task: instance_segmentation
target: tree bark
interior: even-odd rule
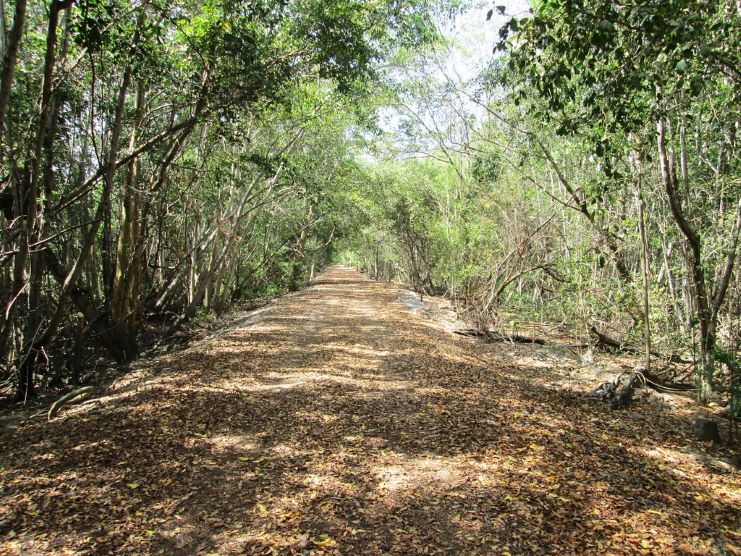
[[[139,165],[138,157],[133,157],[129,163],[125,180],[120,220],[120,226],[115,257],[115,269],[111,290],[110,315],[110,327],[112,340],[118,344],[115,350],[120,352],[124,361],[132,361],[138,354],[137,338],[140,324],[139,286],[143,262],[142,258],[143,240],[141,236],[140,209],[140,195],[138,191]],[[137,88],[136,107],[136,120],[130,134],[129,147],[131,151],[135,148],[143,118],[145,99],[145,84],[140,81]]]
[[[7,38],[7,45],[4,54],[2,69],[0,76],[0,145],[4,144],[4,129],[5,117],[7,113],[17,62],[17,57],[25,23],[27,0],[16,0],[13,24]]]
[[[715,344],[714,327],[710,325],[713,319],[706,286],[706,279],[702,264],[702,244],[700,236],[688,220],[684,212],[677,188],[675,173],[671,165],[667,149],[666,128],[665,115],[658,117],[657,128],[659,157],[662,175],[662,179],[674,220],[685,238],[688,249],[688,259],[693,285],[699,331],[700,359],[700,401],[707,401],[712,392],[713,366],[711,352]]]
[[[21,205],[24,209],[25,224],[22,235],[23,241],[18,256],[16,283],[28,288],[27,315],[23,337],[26,342],[20,355],[18,389],[15,396],[20,400],[34,395],[33,377],[39,353],[35,347],[43,319],[41,313],[42,283],[45,270],[43,255],[37,250],[32,250],[32,246],[38,244],[42,237],[44,221],[44,204],[39,203],[39,187],[43,175],[48,181],[47,187],[51,194],[52,184],[51,167],[54,161],[51,152],[53,141],[51,126],[54,119],[54,98],[52,91],[57,42],[57,33],[60,12],[72,3],[52,0],[49,7],[49,15],[41,90],[41,105],[37,130],[35,136],[29,173],[21,181],[22,192]]]

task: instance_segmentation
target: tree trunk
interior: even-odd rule
[[[649,246],[646,228],[645,209],[645,201],[643,197],[642,186],[642,154],[640,150],[636,150],[633,156],[636,179],[636,201],[638,206],[639,218],[638,223],[641,246],[641,253],[643,317],[645,360],[646,371],[651,372],[651,336],[650,317],[649,294]]]
[[[667,151],[666,128],[665,118],[662,114],[657,123],[659,160],[661,165],[662,179],[674,219],[685,238],[687,244],[688,261],[693,285],[699,331],[700,363],[699,367],[700,373],[700,400],[704,402],[708,400],[712,392],[713,364],[711,353],[715,343],[715,338],[711,324],[712,318],[706,284],[706,280],[702,262],[702,245],[700,236],[686,218],[676,185],[675,173],[671,165]]]
[[[289,291],[297,291],[300,284],[301,276],[303,273],[304,250],[309,228],[313,217],[314,208],[313,204],[310,204],[308,210],[306,225],[302,226],[294,251],[291,274],[289,281]]]
[[[91,323],[98,321],[98,316],[90,295],[77,286],[77,282],[88,259],[104,216],[104,212],[109,203],[115,175],[122,131],[125,102],[131,78],[131,69],[127,65],[119,90],[111,134],[108,158],[104,166],[103,178],[103,188],[94,219],[83,239],[80,251],[69,270],[65,270],[58,264],[54,264],[52,252],[45,251],[47,264],[52,270],[52,274],[62,286],[59,294],[55,314],[48,320],[45,333],[33,344],[36,349],[48,342],[65,313],[65,302],[69,297]],[[125,360],[105,326],[98,334],[116,361],[122,362]]]
[[[53,143],[52,124],[54,119],[54,96],[51,91],[56,57],[57,33],[60,12],[66,7],[60,1],[52,0],[49,10],[49,16],[41,91],[41,105],[37,130],[35,135],[32,158],[30,162],[31,171],[22,182],[23,188],[22,203],[25,219],[24,240],[19,257],[27,260],[17,266],[18,283],[25,281],[24,287],[28,287],[27,315],[23,337],[26,343],[20,356],[18,389],[15,396],[20,400],[35,395],[33,382],[36,363],[39,355],[38,350],[35,346],[43,320],[41,313],[42,286],[44,273],[44,257],[34,246],[39,243],[43,235],[44,215],[44,205],[39,202],[39,185],[43,176],[50,194],[52,187]],[[46,166],[42,168],[42,161],[46,161]]]
[[[112,283],[110,309],[110,328],[112,341],[118,344],[116,348],[124,361],[131,361],[138,355],[137,337],[141,320],[140,316],[139,289],[142,267],[143,238],[141,236],[140,213],[140,195],[138,191],[139,164],[138,157],[133,157],[129,163],[124,188],[119,233],[116,252],[115,272]],[[136,102],[136,121],[131,131],[129,144],[130,150],[134,150],[137,140],[137,134],[142,123],[145,99],[145,85],[139,81]]]
[[[13,23],[7,38],[7,44],[4,53],[2,72],[0,75],[0,146],[4,141],[4,126],[5,118],[9,104],[10,94],[13,84],[14,76],[17,63],[17,57],[25,23],[27,0],[16,0],[15,5],[15,10]]]

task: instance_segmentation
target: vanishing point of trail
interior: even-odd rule
[[[671,418],[648,413],[639,420],[617,418],[579,393],[555,388],[545,379],[494,356],[491,345],[451,334],[422,311],[412,311],[400,300],[398,287],[374,282],[349,269],[333,266],[309,287],[236,319],[231,326],[183,351],[144,362],[92,402],[69,407],[55,421],[33,420],[5,438],[0,460],[0,527],[6,533],[0,551],[24,553],[301,554],[684,554],[715,539],[737,542],[739,519],[737,483],[733,476],[711,475],[692,463],[669,464],[651,454],[679,453],[688,440]]]

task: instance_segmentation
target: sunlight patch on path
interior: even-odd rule
[[[547,384],[557,360],[535,367],[536,351],[506,344],[491,345],[448,333],[445,306],[438,312],[436,298],[424,299],[433,312],[412,311],[399,299],[399,287],[372,282],[352,270],[333,267],[311,287],[275,300],[263,311],[234,317],[213,336],[182,351],[162,356],[127,374],[100,398],[66,409],[56,420],[31,422],[9,439],[0,470],[0,529],[6,524],[23,553],[136,554],[452,554],[629,553],[676,554],[687,539],[699,546],[735,541],[731,529],[738,521],[738,475],[708,472],[705,462],[680,456],[688,442],[667,415],[642,417],[640,421],[605,412],[576,393],[558,391]]]
[[[421,457],[423,458],[409,458],[397,464],[387,465],[381,464],[372,468],[372,473],[379,479],[378,490],[392,492],[418,489],[451,490],[466,482],[466,475],[459,465],[451,461],[443,461],[439,458]]]

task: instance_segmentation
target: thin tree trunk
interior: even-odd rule
[[[643,317],[644,331],[645,365],[647,371],[651,372],[651,336],[650,317],[649,294],[649,257],[648,240],[645,219],[645,203],[642,192],[641,179],[641,163],[640,154],[636,154],[636,161],[637,176],[636,189],[636,194],[639,212],[639,232],[641,244],[641,261],[643,284]]]
[[[25,23],[27,0],[16,0],[13,24],[8,35],[7,45],[4,51],[2,70],[0,74],[0,145],[3,145],[5,117],[9,106],[10,94],[12,88],[17,62],[17,57]]]
[[[122,132],[124,110],[126,97],[131,78],[131,68],[127,66],[124,72],[118,95],[110,140],[109,153],[105,166],[103,183],[104,185],[94,218],[84,238],[78,255],[69,270],[51,273],[61,284],[56,311],[47,323],[45,332],[35,343],[34,347],[39,348],[50,340],[65,313],[65,302],[69,297],[85,315],[88,322],[96,321],[98,317],[97,312],[89,295],[85,295],[76,285],[93,247],[98,231],[103,220],[105,211],[110,199],[117,167],[116,161],[120,147],[120,140]],[[115,342],[110,341],[110,335],[103,329],[100,333],[104,343],[116,360],[122,361],[121,354],[116,348]],[[47,258],[52,257],[51,253],[47,251]]]
[[[43,320],[41,313],[42,285],[44,272],[44,256],[37,250],[33,253],[31,245],[36,245],[41,239],[43,233],[44,217],[44,206],[39,203],[39,187],[43,173],[48,182],[48,187],[51,193],[52,183],[51,168],[53,164],[53,156],[51,150],[53,145],[52,126],[54,110],[54,98],[52,92],[53,75],[56,58],[57,30],[61,11],[71,3],[54,0],[50,3],[43,74],[42,79],[41,108],[30,167],[31,171],[24,181],[22,204],[25,215],[24,244],[18,258],[27,259],[17,265],[18,283],[23,282],[25,278],[28,291],[27,314],[24,337],[27,344],[20,355],[18,391],[15,396],[20,400],[34,395],[34,375],[38,352],[33,346],[37,340]],[[42,161],[46,162],[48,166],[42,168]]]
[[[120,345],[115,349],[120,352],[124,361],[131,361],[138,355],[137,339],[140,320],[139,289],[142,267],[142,244],[140,216],[140,195],[138,191],[139,163],[138,157],[134,157],[129,161],[124,188],[119,233],[115,257],[115,272],[112,283],[111,296],[110,328],[112,340]],[[145,84],[140,81],[137,88],[136,107],[136,121],[131,130],[129,144],[130,150],[134,150],[138,137],[138,131],[142,124],[145,100]]]
[[[715,339],[711,325],[711,310],[707,293],[705,274],[702,265],[702,247],[701,238],[685,216],[676,186],[675,173],[672,168],[667,150],[666,129],[665,117],[661,115],[657,123],[659,160],[661,167],[663,183],[674,219],[687,242],[690,268],[693,285],[699,328],[700,366],[700,401],[707,401],[712,392],[713,366],[711,352],[714,346]]]

